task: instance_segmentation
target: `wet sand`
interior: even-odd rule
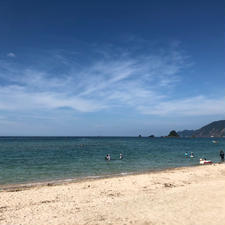
[[[172,169],[157,172],[98,179],[54,184],[55,183],[10,187],[0,192],[0,224],[24,224],[31,225],[48,224],[53,225],[72,224],[76,225],[91,224],[113,224],[162,225],[173,225],[177,224],[182,225],[220,225],[225,223],[225,164],[214,164],[212,165]]]

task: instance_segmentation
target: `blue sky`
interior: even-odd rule
[[[224,1],[42,1],[8,1],[0,1],[0,135],[95,135],[132,136],[153,134],[158,135],[166,135],[170,130],[195,129],[215,120],[224,119],[225,111],[225,68]]]

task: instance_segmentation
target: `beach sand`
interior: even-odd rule
[[[16,189],[1,190],[0,195],[0,224],[45,225],[43,224],[54,225],[72,224],[76,225],[91,224],[111,224],[162,225],[220,225],[225,224],[225,164],[214,164],[209,165],[184,168],[180,168],[148,173],[82,181],[73,183],[66,183],[58,185],[42,186],[36,186],[25,189],[20,187]]]

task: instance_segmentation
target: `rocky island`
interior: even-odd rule
[[[169,135],[166,137],[179,137],[178,133],[174,130],[173,130],[171,131],[170,131]]]

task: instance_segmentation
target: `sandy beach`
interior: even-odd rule
[[[86,180],[79,182],[56,185],[50,185],[36,186],[25,189],[22,187],[15,189],[0,190],[0,224],[35,225],[50,224],[54,225],[71,224],[77,225],[90,224],[134,224],[147,225],[160,224],[169,225],[173,224],[186,225],[220,225],[225,223],[225,164],[214,164],[212,165],[173,169],[162,171],[133,175],[91,180]]]

